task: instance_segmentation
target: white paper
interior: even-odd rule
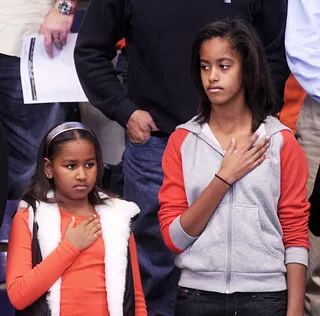
[[[28,36],[24,37],[21,58],[20,70],[24,101],[25,104],[40,103],[76,102],[84,102],[88,101],[81,86],[76,72],[73,55],[77,34],[69,34],[67,40],[67,44],[60,52],[53,44],[54,54],[54,58],[49,58],[44,46],[44,38],[42,35],[38,36]]]

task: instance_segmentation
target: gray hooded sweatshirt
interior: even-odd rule
[[[306,200],[307,196],[305,186],[307,178],[307,167],[304,153],[290,130],[273,117],[267,117],[263,126],[264,134],[259,137],[271,136],[271,142],[267,152],[267,158],[261,165],[233,184],[215,211],[203,232],[197,237],[189,236],[180,225],[180,215],[198,199],[220,169],[224,154],[221,148],[203,129],[194,119],[181,126],[171,135],[163,158],[164,182],[159,194],[160,209],[159,214],[161,229],[165,241],[169,248],[178,253],[174,263],[182,270],[179,286],[221,293],[278,291],[286,289],[286,263],[296,263],[307,265],[308,257],[308,216],[309,204]]]

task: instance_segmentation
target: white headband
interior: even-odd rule
[[[67,131],[74,130],[83,130],[88,131],[95,139],[96,137],[92,131],[87,127],[81,123],[77,122],[68,122],[61,124],[56,127],[47,135],[46,142],[46,152],[48,156],[48,150],[51,143],[53,139],[57,137],[59,135]]]

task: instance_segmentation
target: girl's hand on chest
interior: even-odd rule
[[[93,215],[82,221],[79,225],[75,226],[75,219],[73,216],[66,230],[64,239],[71,243],[80,251],[84,250],[94,243],[97,238],[102,235],[101,228],[100,219]]]
[[[227,150],[221,165],[220,172],[219,170],[218,175],[229,183],[232,184],[241,178],[261,164],[266,158],[266,152],[270,145],[270,139],[266,138],[262,139],[259,143],[254,146],[253,145],[258,138],[258,134],[254,134],[247,143],[243,145],[236,151],[236,140],[237,139],[233,138]]]

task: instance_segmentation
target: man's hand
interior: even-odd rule
[[[40,34],[44,34],[44,42],[45,48],[49,56],[53,59],[53,43],[60,51],[66,45],[67,41],[67,36],[71,28],[74,18],[74,14],[64,15],[59,12],[56,8],[53,8],[48,14],[40,28]]]
[[[130,117],[127,123],[127,131],[129,138],[130,142],[135,143],[143,143],[147,141],[150,136],[150,133],[154,131],[158,131],[159,129],[156,125],[151,116],[148,112],[141,110],[136,110]]]

